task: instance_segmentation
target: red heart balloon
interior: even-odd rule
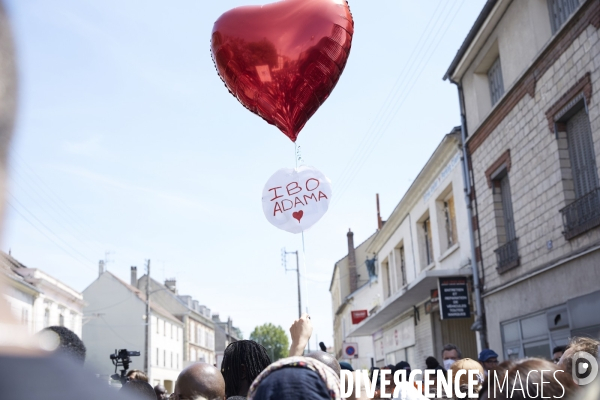
[[[221,16],[214,24],[211,42],[212,56],[219,74],[230,92],[247,108],[278,128],[294,142],[307,121],[327,98],[335,86],[346,64],[350,51],[353,32],[353,20],[346,0],[287,0],[263,6],[248,6],[232,9]]]

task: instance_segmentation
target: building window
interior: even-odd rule
[[[173,352],[171,352],[170,355],[170,367],[173,368]]]
[[[166,350],[163,350],[163,367],[166,367]]]
[[[492,106],[496,104],[501,97],[503,96],[504,92],[504,86],[502,72],[501,68],[500,57],[498,57],[494,62],[490,68],[487,73],[490,90],[491,100]]]
[[[579,0],[548,0],[548,4],[550,15],[551,25],[553,34],[557,32],[562,26],[570,16],[579,6]]]
[[[406,266],[404,246],[402,246],[397,249],[396,257],[397,273],[400,285],[398,286],[402,287],[407,284],[406,271]]]
[[[159,364],[159,350],[160,349],[156,348],[156,364],[154,364],[158,366]]]
[[[44,317],[44,327],[49,327],[50,325],[50,311],[47,307],[45,310]]]
[[[65,315],[61,314],[59,316],[59,326],[63,327],[65,326],[64,323],[64,316]]]
[[[585,108],[583,108],[570,118],[569,118],[566,125],[570,160],[573,177],[576,198],[580,199],[598,188],[598,179],[596,161],[589,118]]]
[[[445,225],[447,244],[447,248],[449,248],[456,244],[458,240],[457,238],[456,221],[454,202],[453,197],[449,197],[443,204],[444,210]]]
[[[156,318],[156,333],[159,334],[159,329],[160,319],[158,318]]]
[[[509,177],[507,171],[504,170],[496,176],[493,182],[493,198],[499,248],[495,250],[497,257],[498,266],[497,267],[498,271],[502,273],[519,265],[519,261],[516,232],[515,228]]]
[[[424,249],[424,257],[426,262],[426,266],[427,266],[434,262],[432,241],[431,228],[430,218],[427,218],[422,224],[424,244],[425,248]]]
[[[196,351],[195,349],[191,349],[190,352],[190,361],[196,361]]]
[[[579,101],[578,106],[575,107],[556,123],[559,148],[568,147],[568,160],[561,156],[561,168],[563,172],[563,181],[567,181],[565,196],[568,205],[560,211],[563,218],[565,239],[571,239],[600,225],[600,192],[596,160],[589,118],[583,101]]]
[[[29,321],[28,315],[28,311],[25,307],[24,309],[23,307],[21,315],[21,320],[23,324],[28,325],[28,319]]]
[[[381,264],[384,282],[384,298],[387,299],[391,294],[391,277],[389,265],[389,261],[385,260],[387,261],[382,262]]]

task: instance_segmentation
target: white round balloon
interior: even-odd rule
[[[325,175],[313,167],[303,166],[296,169],[286,168],[278,170],[267,182],[263,190],[262,200],[264,213],[269,222],[278,228],[294,233],[299,233],[309,228],[317,222],[327,211],[332,194],[330,181]]]

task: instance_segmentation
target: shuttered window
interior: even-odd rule
[[[427,218],[423,223],[425,250],[426,265],[429,265],[434,262],[433,257],[432,241],[431,234],[431,229],[430,218]]]
[[[506,236],[506,242],[510,242],[516,238],[516,234],[515,230],[513,212],[509,179],[507,174],[500,180],[500,184],[502,203],[502,208],[504,220]]]
[[[457,242],[456,221],[453,197],[449,197],[444,203],[444,212],[445,222],[447,241],[447,247],[449,248]]]
[[[597,169],[589,119],[585,108],[579,111],[567,121],[567,136],[571,165],[576,196],[578,199],[589,193],[598,187],[598,180]]]
[[[570,16],[579,6],[579,0],[548,0],[548,4],[550,15],[552,30],[552,34],[556,33]]]
[[[407,281],[406,280],[406,268],[405,257],[404,246],[399,249],[400,260],[401,278],[401,282],[402,286],[406,285]]]
[[[487,72],[490,89],[490,93],[492,106],[496,104],[499,99],[501,98],[504,93],[504,86],[501,68],[500,58],[498,57]]]

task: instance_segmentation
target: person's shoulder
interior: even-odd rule
[[[38,357],[23,357],[0,355],[0,385],[3,389],[3,398],[14,400],[30,400],[34,399],[55,400],[104,400],[108,399],[121,400],[130,400],[130,398],[121,394],[104,384],[79,365],[66,358],[58,356]]]

